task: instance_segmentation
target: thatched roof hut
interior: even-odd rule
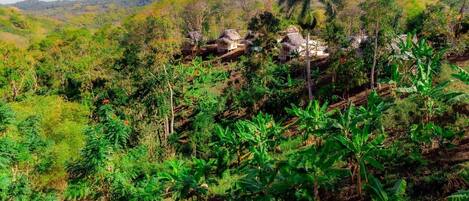
[[[296,54],[300,56],[305,56],[306,53],[305,50],[307,46],[307,42],[299,32],[293,32],[287,34],[281,41],[282,46],[279,58],[281,61],[285,61],[290,58],[292,54]],[[316,39],[310,39],[309,42],[310,52],[310,56],[324,58],[330,56],[327,52],[328,47],[323,41]]]
[[[233,41],[236,41],[241,40],[241,35],[234,29],[228,29],[226,30],[220,35],[219,39],[223,38],[226,39]]]
[[[192,31],[190,32],[189,32],[187,36],[193,44],[196,44],[202,41],[203,39],[203,34],[202,36],[201,32],[197,31]]]
[[[232,29],[228,29],[224,31],[216,41],[217,45],[218,52],[225,52],[230,51],[237,48],[241,41],[241,36],[236,30]]]
[[[290,45],[296,47],[302,46],[301,45],[306,43],[306,41],[300,33],[296,32],[293,32],[288,34],[282,39],[281,43]]]
[[[300,31],[301,30],[297,27],[292,25],[290,26],[283,32],[287,34],[292,33],[299,33]]]
[[[289,33],[280,41],[281,43],[281,51],[279,56],[281,61],[285,61],[294,53],[300,53],[303,49],[302,45],[306,44],[306,41],[300,33],[296,32],[291,32],[293,33]]]
[[[195,50],[198,45],[203,41],[203,36],[200,32],[196,31],[191,31],[190,33],[189,31],[183,43],[183,53],[186,54],[192,54]]]

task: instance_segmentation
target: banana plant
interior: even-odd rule
[[[389,108],[390,104],[386,102],[379,96],[377,92],[373,90],[369,95],[367,99],[367,105],[365,106],[360,106],[357,111],[357,121],[362,122],[366,124],[372,125],[372,129],[381,129],[382,127],[381,118],[380,118],[382,114],[385,110]]]
[[[211,144],[211,147],[214,151],[215,155],[217,159],[217,172],[223,172],[223,170],[227,168],[234,159],[234,154],[231,153],[236,153],[238,164],[240,163],[240,154],[239,150],[241,149],[241,142],[232,131],[230,128],[224,128],[218,124],[215,128],[215,135],[219,140]]]
[[[446,81],[434,86],[433,83],[433,78],[441,68],[441,63],[443,55],[443,52],[437,52],[427,43],[425,39],[422,39],[416,43],[415,43],[410,40],[405,41],[401,47],[401,54],[404,54],[412,63],[410,77],[410,85],[403,80],[399,84],[405,86],[398,88],[398,92],[410,94],[415,98],[417,98],[423,104],[425,113],[423,121],[427,122],[431,121],[434,116],[442,111],[445,108],[439,107],[439,102],[448,103],[455,102],[456,100],[460,100],[463,93],[456,93],[458,92],[448,93],[443,90],[449,85],[450,81]]]
[[[370,190],[372,194],[371,195],[373,201],[406,201],[408,200],[406,196],[406,190],[407,184],[405,180],[401,179],[395,182],[394,186],[390,189],[384,189],[383,184],[375,177],[371,175],[369,177],[370,181],[368,185],[368,187]]]
[[[344,155],[338,149],[336,141],[331,140],[327,140],[322,146],[311,146],[303,150],[297,152],[290,156],[288,162],[281,168],[280,173],[284,178],[287,178],[288,182],[285,182],[292,186],[300,186],[300,189],[296,195],[299,200],[302,200],[309,197],[309,193],[305,192],[313,192],[314,198],[315,201],[320,201],[319,189],[336,181],[342,177],[350,174],[347,170],[338,165]]]
[[[158,179],[165,183],[171,192],[173,199],[178,200],[182,200],[195,197],[199,200],[200,196],[205,195],[207,192],[208,185],[206,180],[206,176],[209,170],[210,172],[211,161],[205,161],[201,159],[193,158],[193,164],[191,165],[180,160],[173,160],[165,162],[164,171],[158,174]]]
[[[370,125],[365,125],[361,128],[352,125],[351,132],[351,136],[347,136],[340,134],[335,137],[338,142],[344,146],[346,152],[350,154],[350,160],[349,162],[352,169],[352,180],[356,175],[357,189],[358,193],[361,197],[362,193],[363,184],[362,177],[364,177],[366,181],[368,181],[367,174],[367,170],[368,164],[380,170],[384,170],[384,166],[377,160],[377,153],[381,148],[382,142],[383,144],[385,138],[384,134],[372,135],[370,129]]]
[[[350,136],[352,131],[351,132],[352,127],[358,123],[356,107],[352,104],[348,109],[343,112],[344,113],[340,112],[339,113],[338,117],[334,119],[333,127],[339,130],[339,132],[343,134],[345,136]]]
[[[277,146],[283,140],[282,131],[282,127],[276,124],[271,115],[259,114],[250,121],[243,121],[237,122],[234,131],[235,136],[244,143],[242,150],[239,151],[244,154],[238,163],[238,170],[242,177],[236,183],[236,187],[231,191],[237,195],[239,199],[267,199],[271,198],[269,193],[266,192],[270,189],[269,187],[274,180],[277,174],[277,169],[275,165],[276,161],[272,153],[274,152]]]
[[[434,138],[439,139],[439,143],[441,144],[445,140],[449,141],[458,135],[459,134],[455,132],[450,129],[441,127],[431,122],[430,123],[424,124],[415,124],[411,126],[410,134],[411,138],[411,140],[415,142],[415,143],[430,144]]]
[[[308,105],[304,110],[299,107],[293,105],[291,109],[287,109],[287,112],[294,116],[299,117],[296,123],[301,131],[303,132],[303,137],[307,138],[311,135],[321,138],[325,138],[332,123],[331,114],[333,113],[328,111],[328,105],[329,104],[325,103],[321,106],[318,100],[310,101]]]
[[[236,160],[238,167],[241,163],[242,159],[250,155],[256,156],[255,155],[264,152],[260,150],[273,151],[283,137],[282,134],[282,127],[276,124],[271,115],[265,114],[259,114],[251,120],[240,121],[236,122],[233,129],[217,127],[215,134],[220,140],[211,146],[219,150],[220,153],[224,153],[224,157],[228,159],[230,155],[236,155]]]

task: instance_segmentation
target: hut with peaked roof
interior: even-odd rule
[[[203,36],[200,32],[196,31],[192,31],[187,34],[186,38],[183,43],[183,52],[187,54],[190,54],[194,52],[198,45],[202,42],[203,38]]]
[[[290,32],[280,41],[281,47],[279,58],[280,61],[284,62],[291,58],[293,55],[304,56],[306,55],[306,48],[308,42],[310,49],[310,56],[318,58],[324,58],[329,56],[328,49],[327,45],[322,41],[318,39],[311,39],[307,42],[302,36],[299,32]]]
[[[299,32],[292,32],[290,33],[289,33],[280,41],[281,45],[281,49],[280,53],[279,58],[281,61],[285,61],[289,59],[293,54],[299,54],[301,53],[306,42],[306,41],[303,37]]]
[[[291,25],[284,31],[286,34],[291,33],[299,33],[300,31],[301,30],[297,27],[293,25]]]
[[[219,53],[228,52],[235,49],[239,46],[242,39],[240,35],[236,30],[232,29],[226,29],[217,40],[216,42],[217,46],[217,50]]]

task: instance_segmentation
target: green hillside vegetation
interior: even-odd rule
[[[151,0],[97,0],[75,1],[50,1],[26,0],[10,5],[18,8],[27,13],[48,18],[57,20],[61,22],[66,22],[67,25],[78,27],[96,28],[111,23],[117,23],[121,21],[123,16],[129,15],[130,13],[139,8],[152,2]]]
[[[27,12],[0,6],[0,200],[221,200],[397,201],[452,201],[469,199],[469,57],[469,17],[463,12],[469,2],[449,0],[416,1],[394,0],[300,0],[180,0],[134,1],[95,0],[89,1],[44,3],[26,2]],[[290,43],[299,34],[314,40],[314,50],[320,49],[315,41],[324,42],[328,56],[319,57],[316,53],[291,52],[284,61],[286,29],[290,31]],[[254,38],[227,52],[217,52],[223,41],[215,41],[225,29],[236,29],[243,38],[248,33]],[[194,42],[187,38],[188,32],[198,31],[204,36]],[[356,38],[364,35],[366,39],[356,45]]]
[[[57,23],[51,20],[42,18],[35,17],[27,15],[15,8],[7,7],[0,7],[0,40],[8,43],[15,44],[21,47],[27,47],[30,41],[34,40],[38,40],[44,37]]]

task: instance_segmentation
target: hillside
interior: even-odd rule
[[[151,3],[154,0],[77,0],[51,1],[47,2],[38,0],[28,0],[24,1],[21,1],[17,3],[9,5],[20,9],[27,13],[33,14],[37,16],[49,17],[76,26],[89,26],[96,27],[101,25],[104,23],[110,23],[118,21],[124,16],[129,15],[134,8],[144,6]]]
[[[10,5],[19,8],[23,10],[32,11],[43,11],[51,9],[67,9],[67,7],[79,7],[94,6],[98,6],[104,9],[107,5],[111,4],[115,4],[121,6],[128,7],[139,6],[143,6],[151,3],[153,0],[69,0],[53,1],[30,0],[22,1]]]
[[[37,40],[42,38],[52,29],[57,26],[58,23],[52,20],[35,16],[28,15],[19,10],[15,8],[9,7],[0,7],[0,40],[6,42],[18,45],[18,46],[25,47],[29,44],[31,40]]]

